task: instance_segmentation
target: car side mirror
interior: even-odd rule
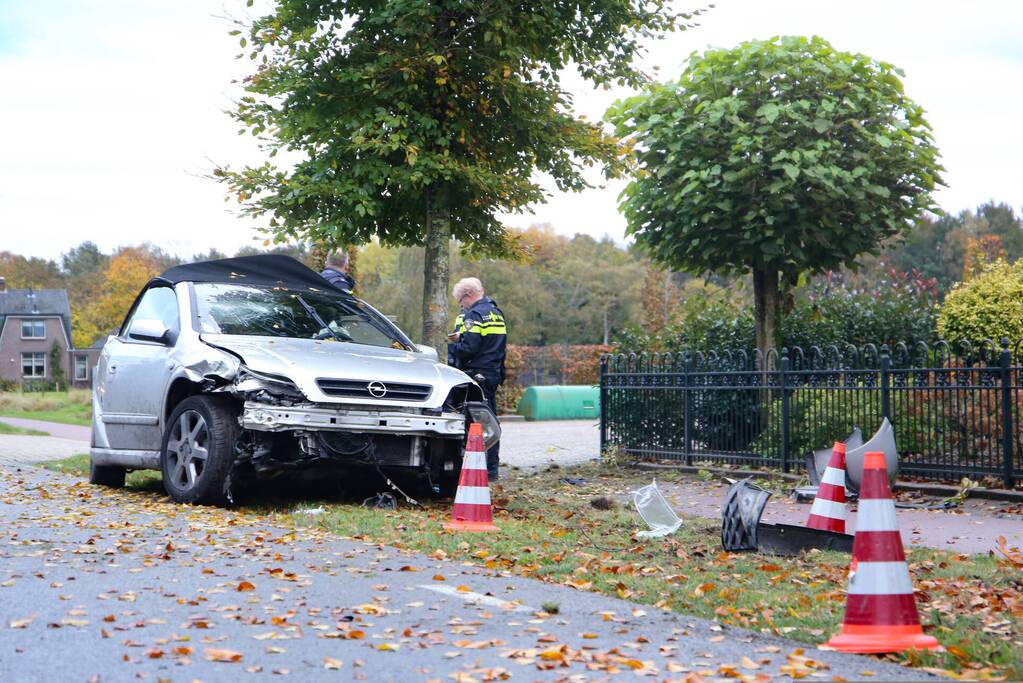
[[[129,328],[128,337],[135,340],[153,342],[168,345],[172,344],[172,333],[162,321],[151,319],[137,319],[132,322]]]
[[[434,347],[426,345],[417,345],[418,351],[423,354],[429,359],[435,362],[439,361],[439,357],[438,352]]]

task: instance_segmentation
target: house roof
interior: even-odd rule
[[[0,292],[0,329],[7,316],[59,315],[62,319],[68,339],[71,339],[71,312],[66,289],[8,289]]]

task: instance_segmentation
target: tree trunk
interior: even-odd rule
[[[446,357],[446,336],[449,331],[447,317],[450,276],[450,256],[449,252],[450,228],[445,216],[438,215],[427,208],[424,274],[422,343],[436,348],[442,357]]]
[[[753,274],[755,309],[756,339],[757,347],[765,357],[769,349],[773,348],[776,344],[775,331],[778,315],[779,294],[778,269],[754,267]]]
[[[359,280],[358,276],[357,265],[359,249],[357,245],[350,245],[345,249],[349,259],[348,270],[348,275],[356,282],[356,289],[354,293],[358,294],[358,284]]]

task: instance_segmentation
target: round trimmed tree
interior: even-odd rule
[[[638,162],[637,174],[622,194],[621,205],[631,234],[654,259],[682,271],[753,275],[758,348],[765,350],[774,344],[782,291],[805,273],[817,273],[853,264],[858,255],[876,251],[882,241],[908,228],[923,210],[936,210],[931,195],[943,169],[922,109],[904,94],[897,67],[862,55],[837,51],[820,37],[781,37],[692,55],[680,79],[616,104],[607,114],[618,134],[633,142]]]

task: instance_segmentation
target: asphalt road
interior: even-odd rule
[[[28,466],[0,465],[0,682],[168,680],[172,681],[299,680],[433,681],[536,680],[595,681],[649,675],[658,680],[680,680],[695,670],[711,680],[733,671],[761,681],[800,661],[796,642],[730,628],[569,588],[511,576],[434,557],[272,524],[260,516],[219,509],[174,506],[153,493],[111,491],[90,486],[82,480]],[[919,680],[927,675],[867,658],[808,650],[817,667],[803,669],[809,680],[856,679]],[[539,606],[553,602],[561,607],[557,616],[541,616]]]

